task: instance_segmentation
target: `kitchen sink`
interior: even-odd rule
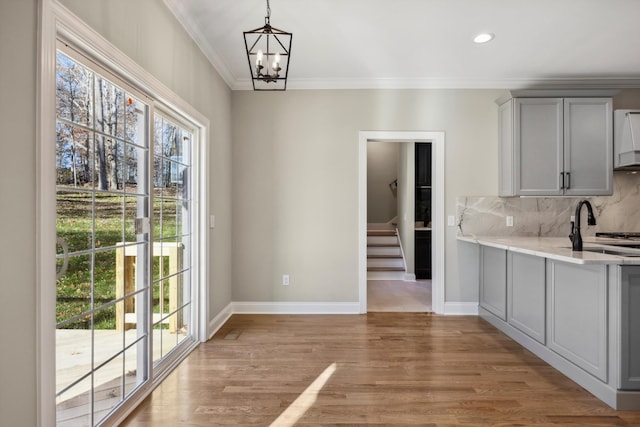
[[[627,252],[619,250],[610,249],[602,248],[583,248],[583,251],[587,251],[589,252],[607,254],[625,257],[640,257],[640,252]]]
[[[613,246],[621,248],[630,249],[640,249],[640,245],[636,243],[606,243],[607,246]]]

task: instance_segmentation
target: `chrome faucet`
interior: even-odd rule
[[[576,208],[575,215],[575,221],[571,221],[571,233],[569,237],[572,243],[572,251],[583,251],[583,243],[580,231],[580,222],[581,210],[584,204],[587,206],[588,214],[588,225],[596,225],[596,221],[593,212],[592,206],[588,200],[581,200],[578,204]]]

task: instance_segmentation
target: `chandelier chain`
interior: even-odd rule
[[[270,21],[270,18],[271,12],[269,0],[267,0],[267,20]]]

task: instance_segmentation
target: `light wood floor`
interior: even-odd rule
[[[371,280],[367,282],[367,312],[432,312],[432,285],[431,280],[405,281]]]
[[[371,313],[362,315],[233,315],[210,342],[200,345],[127,420],[126,426],[303,425],[336,425],[395,424],[433,426],[640,426],[640,412],[616,412],[478,317],[440,316],[421,313]]]

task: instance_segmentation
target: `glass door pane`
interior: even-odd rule
[[[153,360],[156,365],[188,338],[192,338],[191,311],[192,303],[191,299],[192,273],[191,249],[192,229],[191,219],[192,213],[192,196],[190,182],[192,182],[191,149],[193,134],[183,126],[163,115],[156,113],[154,117],[154,141],[153,146],[154,186],[153,230],[154,236],[153,259]]]
[[[149,134],[148,130],[150,107],[118,81],[96,68],[90,67],[63,51],[58,51],[56,64],[57,114],[56,135],[57,245],[56,316],[56,397],[58,425],[95,425],[105,418],[142,384],[150,378],[149,354],[150,248]]]

